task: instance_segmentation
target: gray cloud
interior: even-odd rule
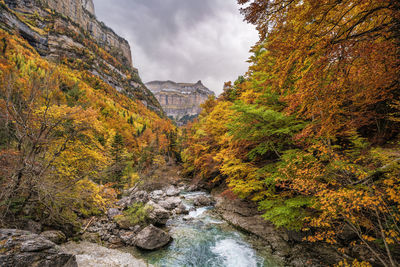
[[[139,70],[143,81],[147,82],[153,80],[173,80],[179,82],[196,82],[201,79],[204,84],[217,93],[221,93],[224,81],[235,80],[237,76],[246,72],[248,65],[246,61],[250,55],[248,52],[251,46],[256,42],[258,37],[254,27],[243,22],[235,0],[98,0],[94,0],[97,17],[129,41],[131,45],[134,64]]]

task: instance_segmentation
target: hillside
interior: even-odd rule
[[[165,117],[157,101],[140,80],[137,70],[132,67],[128,43],[94,18],[92,1],[71,1],[67,2],[51,1],[42,2],[34,1],[0,1],[0,182],[2,189],[0,193],[1,213],[0,222],[1,226],[24,228],[33,221],[54,228],[63,229],[65,233],[71,234],[78,230],[82,219],[93,215],[102,214],[115,201],[120,190],[134,184],[141,173],[145,173],[153,164],[176,152],[175,147],[176,128]]]
[[[10,32],[17,33],[29,42],[41,56],[54,62],[61,62],[73,69],[88,71],[119,91],[132,98],[140,100],[144,105],[160,114],[163,114],[161,107],[149,90],[145,87],[140,78],[137,70],[132,64],[131,51],[128,42],[104,24],[96,19],[94,7],[92,0],[75,0],[61,1],[51,0],[41,1],[29,0],[25,1],[15,0],[6,0],[2,5],[0,17],[1,28]]]

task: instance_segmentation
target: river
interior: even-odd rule
[[[200,194],[207,194],[202,192],[181,193],[185,207],[192,211],[187,215],[179,215],[172,218],[167,222],[167,228],[173,239],[171,243],[163,249],[151,252],[145,252],[130,248],[125,248],[124,251],[132,254],[136,257],[142,258],[150,264],[161,267],[188,267],[190,266],[201,267],[272,267],[279,266],[266,251],[264,253],[262,248],[257,250],[253,248],[254,243],[248,236],[233,228],[226,222],[220,219],[218,215],[214,212],[212,206],[195,208],[193,205],[193,199]]]

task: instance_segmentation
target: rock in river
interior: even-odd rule
[[[171,185],[165,189],[166,195],[169,196],[175,196],[179,195],[180,191],[179,189],[172,185]]]
[[[194,199],[194,205],[197,206],[210,206],[214,204],[214,201],[209,197],[202,195],[198,196]]]
[[[142,249],[149,250],[155,250],[165,246],[166,245],[170,242],[171,238],[169,234],[162,230],[152,225],[150,225],[142,230],[136,237],[134,242],[136,246]]]
[[[163,208],[168,210],[172,210],[177,207],[178,207],[178,205],[182,203],[182,200],[178,197],[169,197],[164,200],[158,202],[159,205],[163,207]]]
[[[160,226],[165,225],[168,220],[170,217],[171,213],[159,205],[151,201],[150,201],[146,204],[153,207],[148,216],[149,216],[149,218],[152,222],[153,223]]]

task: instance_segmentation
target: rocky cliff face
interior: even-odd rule
[[[98,21],[95,16],[95,8],[92,0],[0,0],[0,28],[20,35],[26,39],[43,57],[63,63],[80,70],[85,69],[93,75],[99,76],[105,81],[119,91],[141,101],[149,108],[163,114],[161,107],[151,92],[145,86],[140,79],[137,68],[133,68],[130,47],[127,41],[116,34],[103,23]]]
[[[153,92],[166,114],[171,117],[180,124],[184,124],[186,120],[197,116],[201,110],[200,105],[206,101],[210,95],[214,95],[214,93],[204,86],[201,81],[194,83],[178,83],[171,81],[153,81],[145,84]]]

